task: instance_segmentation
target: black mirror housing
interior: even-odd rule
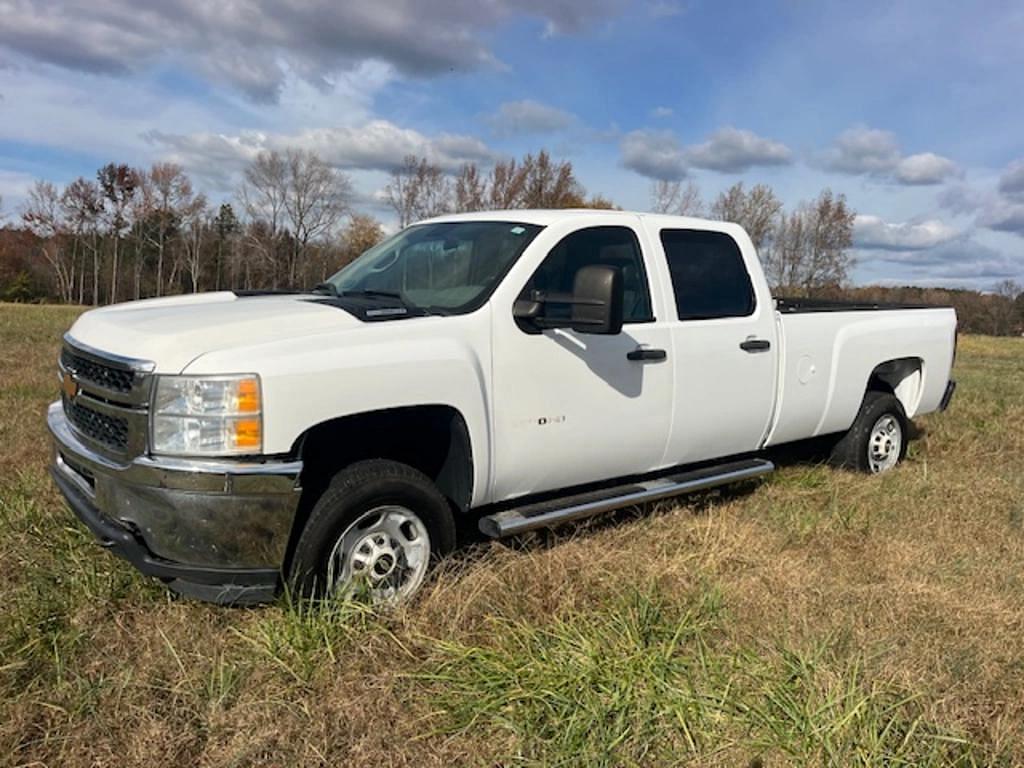
[[[594,334],[613,335],[621,333],[623,322],[624,289],[621,268],[605,265],[589,265],[579,269],[575,276],[570,327],[577,332]]]
[[[574,289],[572,294],[550,294],[538,291],[518,299],[513,306],[513,316],[520,327],[526,333],[537,334],[547,329],[568,327],[579,333],[613,335],[621,333],[623,322],[624,289],[621,268],[604,265],[590,265],[579,269],[574,276]],[[557,319],[547,316],[546,309],[550,305],[570,305],[571,313],[569,317]]]

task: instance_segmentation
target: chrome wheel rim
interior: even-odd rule
[[[885,414],[877,420],[870,433],[868,444],[868,461],[871,472],[878,473],[892,469],[898,462],[901,454],[903,440],[902,429],[896,417],[890,414]]]
[[[375,507],[363,514],[344,531],[334,545],[329,556],[327,574],[327,590],[329,594],[364,592],[375,603],[396,602],[408,597],[423,583],[430,557],[430,544],[429,533],[420,518],[407,508],[395,505]]]

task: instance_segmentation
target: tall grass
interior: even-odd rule
[[[42,418],[56,391],[54,368],[59,339],[76,310],[0,305],[0,764],[49,766],[450,765],[952,766],[1024,764],[1024,395],[1024,340],[969,337],[961,339],[957,396],[949,413],[924,418],[906,465],[885,478],[865,478],[804,461],[785,466],[765,483],[604,518],[550,535],[465,548],[446,563],[411,606],[378,612],[357,601],[311,604],[288,599],[260,609],[226,609],[180,600],[99,548],[65,508],[45,474],[50,453]]]
[[[782,760],[795,764],[907,766],[976,765],[983,761],[965,738],[928,722],[914,694],[893,683],[866,679],[864,660],[836,653],[828,636],[811,648],[733,647],[721,621],[721,596],[711,589],[681,598],[657,590],[633,591],[627,587],[600,613],[571,614],[540,626],[520,621],[495,620],[492,642],[484,646],[436,641],[437,669],[414,678],[432,685],[439,718],[436,729],[447,734],[480,731],[491,734],[508,762],[542,765],[577,764],[600,766],[667,764],[700,757],[731,760],[733,764],[775,764]]]

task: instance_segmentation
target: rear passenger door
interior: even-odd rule
[[[662,228],[655,234],[668,268],[675,316],[672,326],[672,357],[675,362],[675,416],[665,460],[678,465],[758,450],[768,428],[774,404],[775,392],[776,358],[774,309],[749,240],[744,237],[747,260],[737,239],[727,231]],[[748,265],[756,271],[757,281],[753,280]]]

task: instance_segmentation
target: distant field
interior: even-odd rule
[[[62,503],[46,475],[49,447],[42,417],[58,388],[54,368],[60,337],[77,313],[69,308],[0,305],[0,764],[28,766],[471,765],[550,765],[893,766],[1024,765],[1024,340],[962,337],[956,371],[961,386],[950,412],[918,420],[926,435],[913,444],[907,464],[888,477],[868,478],[805,463],[789,465],[758,487],[610,517],[552,536],[470,547],[452,559],[411,607],[381,614],[355,604],[228,609],[184,602],[101,550]]]

